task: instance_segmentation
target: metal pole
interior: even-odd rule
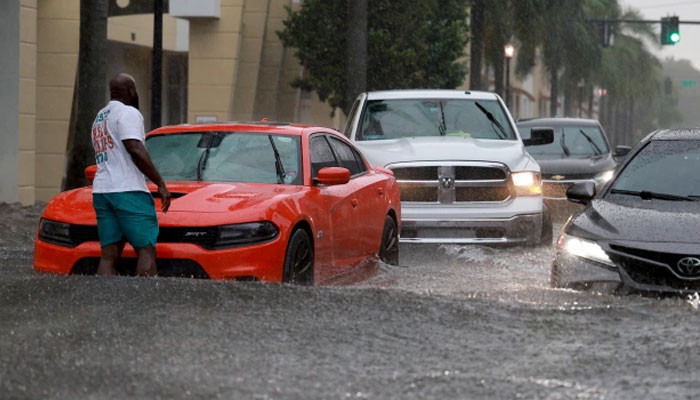
[[[506,88],[505,89],[506,105],[509,109],[510,111],[511,105],[511,97],[510,76],[510,68],[511,58],[507,56],[506,61],[506,80],[505,84]]]
[[[162,23],[163,17],[163,0],[154,0],[154,29],[151,80],[151,124],[150,129],[155,129],[161,126],[162,120],[162,62],[163,54],[162,41],[163,27]]]

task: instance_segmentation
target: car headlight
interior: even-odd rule
[[[512,174],[511,177],[517,195],[522,196],[538,196],[542,194],[541,179],[540,173],[532,171],[525,171],[523,172],[517,172]]]
[[[612,170],[607,170],[600,173],[595,176],[594,179],[595,182],[598,187],[601,187],[611,180],[613,178],[615,170],[611,169]]]
[[[275,239],[279,233],[279,229],[272,223],[268,221],[246,223],[221,226],[218,229],[218,236],[215,244],[215,248],[223,248],[260,243]]]
[[[40,240],[50,243],[70,247],[74,246],[70,233],[70,224],[44,219],[40,219],[38,236]]]
[[[600,245],[593,241],[565,234],[562,234],[557,243],[558,248],[572,255],[614,267],[615,265],[607,254]]]

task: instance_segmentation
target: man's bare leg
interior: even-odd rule
[[[138,258],[136,272],[137,276],[155,276],[157,272],[156,263],[156,253],[155,248],[149,245],[144,248],[136,248],[135,250]]]
[[[125,245],[125,241],[121,241],[119,242],[102,247],[101,257],[98,266],[97,275],[105,276],[109,276],[116,275],[116,263],[120,257],[123,251]]]

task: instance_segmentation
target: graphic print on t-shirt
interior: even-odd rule
[[[111,110],[106,110],[99,113],[93,124],[92,131],[92,141],[95,152],[96,163],[99,164],[106,162],[108,159],[108,150],[114,149],[114,143],[112,137],[109,135],[107,127],[107,120]]]

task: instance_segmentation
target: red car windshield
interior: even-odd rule
[[[301,165],[300,137],[276,134],[233,132],[193,132],[151,136],[146,141],[146,146],[155,165],[166,181],[198,181],[263,183],[301,185],[303,181]]]

